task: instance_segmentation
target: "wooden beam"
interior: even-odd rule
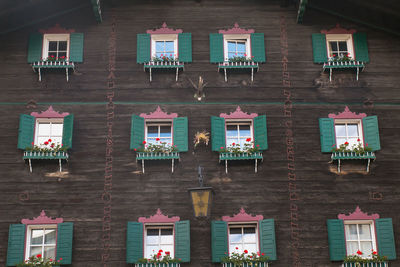
[[[97,22],[101,23],[102,21],[102,15],[101,11],[100,0],[91,0],[93,11]]]
[[[308,0],[300,0],[298,11],[297,19],[297,23],[301,24],[303,21],[303,19],[307,3],[308,3]]]

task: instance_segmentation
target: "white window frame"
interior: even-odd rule
[[[35,131],[34,144],[39,146],[40,145],[38,141],[39,129],[39,124],[42,123],[61,123],[63,126],[63,131],[64,129],[64,122],[63,118],[37,118],[35,124]],[[62,140],[63,135],[62,133],[61,138]],[[50,134],[50,138],[54,138],[51,136]],[[61,143],[60,144],[61,146]]]
[[[356,241],[358,241],[358,248],[360,251],[360,240],[358,232],[358,225],[357,228],[357,236],[358,240],[348,240],[346,234],[346,225],[357,224],[366,224],[370,225],[371,236],[372,242],[372,247],[373,251],[377,251],[376,241],[375,224],[373,220],[344,220],[344,224],[345,230],[344,228],[345,237],[346,251],[346,255],[350,256],[347,251],[347,242]],[[366,255],[364,254],[360,256],[364,258],[369,258],[371,257],[372,251],[371,251],[370,255]]]
[[[171,128],[171,146],[172,146],[174,142],[173,137],[173,121],[168,119],[151,119],[149,120],[145,120],[145,141],[148,142],[148,126],[170,126]],[[161,137],[160,140],[161,141],[162,141]]]
[[[46,60],[48,58],[49,46],[49,42],[52,41],[67,41],[67,54],[66,58],[69,59],[70,43],[70,34],[44,34],[43,39],[43,43],[42,56],[43,60]]]
[[[246,40],[246,56],[247,58],[251,58],[251,53],[250,38],[250,34],[225,34],[223,35],[224,39],[224,55],[225,61],[229,61],[228,54],[228,41],[233,41]]]
[[[256,245],[256,252],[259,251],[260,251],[259,243],[259,227],[258,222],[254,221],[256,222],[237,222],[229,223],[228,226],[228,246],[229,254],[233,254],[231,253],[236,251],[230,251],[231,243],[230,236],[230,231],[231,227],[234,228],[242,227],[242,236],[243,234],[243,227],[247,227],[251,226],[252,228],[253,226],[255,227]],[[244,245],[242,241],[243,250],[248,250]],[[237,246],[233,244],[232,244],[232,245]],[[251,252],[248,253],[251,254]]]
[[[26,237],[25,248],[25,260],[27,260],[29,259],[31,244],[31,234],[32,230],[42,229],[55,229],[56,231],[56,241],[54,246],[55,252],[56,255],[57,251],[57,235],[58,233],[57,224],[46,224],[44,225],[27,225]],[[44,246],[45,248],[44,242],[44,238],[43,236],[42,247],[42,252],[40,253],[44,258]]]
[[[179,59],[178,50],[178,34],[151,34],[151,58],[156,57],[156,42],[159,41],[173,41],[174,43],[174,51],[173,56],[174,58],[178,57]]]
[[[227,126],[230,125],[250,125],[250,135],[251,141],[254,141],[254,133],[253,124],[253,120],[243,119],[236,119],[238,120],[232,119],[228,119],[230,120],[225,120],[225,144],[227,148],[230,144],[228,144]],[[237,137],[239,137],[238,135]]]
[[[144,252],[144,257],[147,258],[147,255],[154,255],[151,253],[147,254],[147,229],[172,229],[173,243],[172,250],[168,252],[170,252],[171,259],[175,257],[175,228],[174,224],[170,223],[165,223],[160,224],[158,223],[156,224],[145,224],[144,227],[144,249],[143,254]],[[158,252],[159,251],[155,251],[154,254],[157,254]],[[163,257],[165,254],[165,250],[163,253]]]
[[[360,143],[362,147],[364,145],[363,130],[362,120],[360,119],[335,119],[334,122],[335,140],[336,146],[338,149],[340,145],[338,143],[336,135],[336,125],[345,124],[357,124],[358,128]],[[348,143],[347,138],[348,136],[346,136],[346,140]],[[346,131],[347,133],[347,128]]]
[[[352,34],[326,34],[326,44],[327,48],[328,58],[332,58],[331,55],[333,53],[330,48],[329,42],[332,41],[346,41],[347,45],[348,53],[350,54],[349,58],[350,57],[355,60],[354,49],[353,42],[353,38]]]

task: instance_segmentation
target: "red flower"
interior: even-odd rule
[[[143,144],[146,144],[146,141],[143,141]]]
[[[251,140],[251,138],[247,138],[246,141],[246,142],[250,142]]]
[[[52,142],[51,147],[54,148],[55,144],[53,143]]]
[[[343,144],[345,145],[348,145],[349,143],[347,141]]]
[[[237,250],[238,250],[238,247],[234,248]]]
[[[156,141],[160,141],[160,138],[156,138]]]
[[[250,258],[252,258],[251,254],[249,257]]]
[[[358,255],[362,255],[363,254],[359,249],[357,252]]]
[[[245,52],[244,56],[246,57],[247,56]]]
[[[161,249],[160,248],[159,253],[162,253],[164,251]]]
[[[59,258],[59,261],[63,260],[61,259],[63,258]]]
[[[181,261],[183,259],[180,258],[177,260]]]
[[[168,251],[165,252],[166,255],[170,255],[170,252]]]
[[[257,255],[260,256],[260,252],[257,252]]]
[[[220,149],[224,149],[224,147],[220,147]]]
[[[63,145],[64,144],[61,144],[61,148]]]
[[[366,143],[366,146],[368,146],[368,143]]]
[[[48,139],[48,142],[52,142],[52,140],[50,139]]]
[[[259,147],[261,145],[258,144],[255,146]]]
[[[31,145],[34,145],[34,142],[32,142]]]
[[[244,250],[244,253],[247,254],[248,252],[248,250]]]
[[[37,258],[41,258],[43,256],[41,254],[37,254],[36,256]]]
[[[232,143],[233,146],[235,146],[235,143]]]
[[[136,147],[135,149],[134,147],[134,151],[137,151]]]
[[[360,139],[358,137],[357,141],[360,142]]]
[[[373,255],[377,255],[377,252],[375,251],[372,252]]]
[[[163,56],[163,54],[160,55]]]
[[[44,141],[44,145],[48,145],[50,143],[46,141],[45,143]]]
[[[50,257],[49,261],[52,262],[53,261]]]
[[[263,256],[266,254],[264,253],[260,254]]]

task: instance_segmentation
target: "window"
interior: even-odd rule
[[[25,258],[27,259],[32,256],[39,254],[41,254],[43,258],[50,258],[55,259],[56,255],[56,243],[57,225],[42,225],[34,226],[29,226],[28,229],[26,239],[26,249]]]
[[[50,57],[53,58],[53,57],[59,59],[65,59],[69,57],[69,45],[70,35],[68,34],[44,34],[43,40],[43,51],[42,55],[45,60]]]
[[[167,143],[168,144],[172,144],[172,131],[171,126],[172,126],[171,122],[167,121],[163,122],[147,122],[146,120],[146,142],[150,144],[155,144],[159,142]]]
[[[36,120],[36,127],[35,142],[34,140],[35,145],[44,145],[42,144],[50,139],[51,139],[53,143],[58,144],[62,144],[63,126],[63,119],[47,119],[41,118]]]
[[[242,253],[247,250],[249,254],[259,252],[258,245],[258,234],[256,230],[257,228],[256,224],[242,225],[236,225],[232,224],[234,225],[229,225],[229,253],[235,252]]]
[[[347,255],[357,255],[357,251],[359,250],[363,253],[362,256],[365,257],[369,257],[372,250],[376,251],[375,239],[374,226],[373,221],[345,221],[345,231],[346,243]]]
[[[354,145],[358,145],[359,143],[363,144],[363,137],[362,133],[361,120],[355,119],[357,120],[335,120],[335,129],[336,143],[337,149],[338,147],[348,141],[350,149]]]
[[[253,137],[252,130],[252,125],[250,121],[244,121],[240,122],[240,121],[236,122],[232,121],[232,122],[227,121],[226,124],[226,145],[230,147],[233,143],[238,144],[243,148],[246,141],[249,137],[252,141],[253,140],[252,135]]]
[[[170,252],[171,257],[174,257],[174,239],[173,226],[146,226],[145,250],[145,257],[150,258],[154,255],[158,253],[159,250],[163,250],[165,254],[165,252]]]
[[[330,58],[334,56],[335,55],[339,57],[347,56],[354,59],[353,45],[353,41],[352,34],[326,34],[326,38],[328,53],[328,57]]]
[[[153,34],[151,37],[152,43],[152,47],[151,51],[152,57],[161,57],[165,56],[171,58],[176,58],[178,57],[177,53],[178,49],[177,45],[177,34],[166,34],[158,35]]]
[[[239,35],[238,34],[232,35],[224,34],[224,48],[225,54],[224,52],[225,61],[227,61],[232,58],[235,57],[247,57],[247,58],[251,57],[250,40],[250,36],[249,34]]]

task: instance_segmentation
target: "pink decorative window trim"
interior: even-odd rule
[[[32,219],[22,219],[21,222],[22,224],[31,225],[50,224],[56,224],[63,223],[63,218],[57,218],[53,219],[50,217],[46,216],[45,212],[46,211],[42,210],[39,216]]]
[[[154,112],[148,114],[142,113],[138,116],[145,118],[143,119],[171,119],[179,117],[177,113],[172,113],[168,114],[168,113],[162,111],[159,105]]]
[[[61,113],[54,110],[52,106],[50,106],[46,111],[38,112],[32,112],[31,115],[37,118],[63,118],[68,115],[70,114],[66,112]]]
[[[166,23],[165,21],[162,25],[162,27],[154,30],[147,30],[146,32],[149,34],[178,34],[183,32],[183,30],[181,29],[177,29],[175,30],[171,28],[168,28]]]
[[[174,223],[181,220],[179,216],[169,217],[167,216],[169,215],[164,215],[158,207],[156,214],[149,217],[150,218],[143,217],[139,217],[138,222],[145,223]]]
[[[356,30],[354,29],[346,29],[341,27],[340,24],[336,24],[336,27],[329,30],[321,30],[321,33],[328,34],[352,34],[356,32]]]
[[[58,24],[56,24],[56,25],[47,29],[40,29],[39,32],[43,34],[64,34],[71,33],[75,32],[75,29],[69,29],[63,28]]]
[[[237,106],[237,107],[235,111],[230,113],[230,114],[225,113],[221,113],[220,116],[221,117],[227,119],[252,119],[258,116],[258,114],[257,113],[253,113],[249,114],[242,111],[240,107],[241,106]]]
[[[340,214],[338,215],[338,219],[347,220],[373,220],[378,219],[380,218],[379,214],[373,214],[369,215],[366,213],[362,212],[358,205],[354,212],[349,214],[350,215]]]
[[[219,33],[224,34],[250,34],[255,32],[254,29],[247,29],[240,28],[238,23],[235,23],[233,28],[226,30],[219,30]]]
[[[360,113],[358,114],[354,112],[351,112],[347,105],[343,112],[338,113],[337,115],[333,113],[331,113],[327,116],[330,118],[337,119],[361,119],[367,116],[365,113]]]
[[[230,222],[245,222],[258,221],[263,220],[263,215],[258,215],[252,216],[251,214],[247,214],[243,207],[242,207],[239,213],[232,216],[223,216],[222,219],[223,221]]]

